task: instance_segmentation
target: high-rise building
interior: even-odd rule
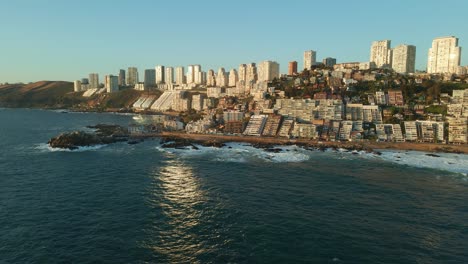
[[[184,72],[184,67],[180,66],[175,68],[175,80],[176,84],[181,85],[186,83]]]
[[[147,69],[145,70],[144,83],[145,87],[155,87],[156,83],[156,70],[154,69]]]
[[[106,82],[105,80],[106,87],[105,87],[108,93],[116,92],[119,91],[119,80],[118,76],[108,75],[106,75],[105,78]]]
[[[258,79],[257,68],[255,63],[249,63],[248,65],[247,63],[245,78],[245,83],[247,84],[251,83],[255,83]]]
[[[80,92],[82,88],[81,89],[82,85],[82,84],[80,80],[75,80],[74,83],[74,92]]]
[[[126,77],[125,71],[124,69],[120,69],[119,72],[118,81],[118,85],[121,86],[125,86],[126,84],[126,79],[125,75]]]
[[[135,67],[129,67],[127,71],[128,76],[127,81],[127,85],[129,86],[133,86],[139,82],[138,73],[138,69]]]
[[[98,88],[99,88],[99,75],[96,73],[90,73],[89,76],[89,86],[91,89]]]
[[[216,85],[219,87],[226,87],[228,84],[228,80],[227,75],[224,68],[219,68],[216,80]]]
[[[211,69],[210,69],[207,74],[207,86],[210,87],[216,86],[216,77],[214,71]]]
[[[159,65],[155,67],[155,80],[156,84],[160,84],[165,83],[165,67],[160,65]]]
[[[392,68],[393,68],[395,72],[402,73],[414,73],[415,71],[416,46],[412,45],[399,45],[393,49]]]
[[[333,67],[336,63],[336,58],[326,57],[328,58],[323,59],[323,64],[327,67]]]
[[[189,65],[188,68],[186,78],[186,83],[189,84],[190,84],[195,82],[195,72],[194,65]]]
[[[374,62],[377,68],[391,67],[392,51],[390,47],[391,44],[391,40],[383,40],[379,41],[376,41],[372,42],[370,53],[370,63]]]
[[[173,84],[174,80],[174,68],[172,67],[166,67],[165,70],[165,83],[168,84]]]
[[[297,61],[291,61],[293,62],[289,62],[288,67],[288,75],[296,75],[297,73]]]
[[[280,77],[279,65],[277,62],[271,61],[264,61],[258,64],[258,80],[261,81],[271,81],[276,78]]]
[[[455,73],[459,65],[460,67],[461,55],[461,47],[458,47],[458,38],[452,36],[448,37],[440,37],[433,40],[432,46],[429,50],[428,56],[428,60],[427,73]]]
[[[304,52],[304,69],[310,70],[312,66],[316,63],[316,51],[310,50]]]
[[[238,81],[238,75],[236,70],[235,69],[231,69],[229,74],[229,78],[228,85],[229,87],[233,87],[236,86],[236,85]]]
[[[244,81],[245,83],[246,79],[247,69],[247,65],[245,64],[240,64],[239,67],[238,74],[238,78],[240,82]]]
[[[193,69],[194,81],[195,84],[203,84],[203,74],[201,69],[201,65],[193,65]]]

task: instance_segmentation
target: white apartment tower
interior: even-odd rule
[[[160,84],[165,83],[165,67],[161,65],[159,65],[155,67],[156,77],[155,75],[155,80],[156,84]]]
[[[214,72],[211,68],[207,73],[207,85],[208,87],[212,87],[216,86],[216,77]]]
[[[277,62],[271,61],[264,61],[258,64],[258,80],[261,81],[271,81],[276,78],[280,77],[279,65]]]
[[[173,84],[174,80],[174,68],[172,67],[166,67],[165,70],[165,77],[164,75],[165,83],[168,84]]]
[[[236,85],[238,81],[238,75],[236,70],[235,69],[231,69],[229,74],[229,78],[228,85],[229,87],[233,87],[236,86]]]
[[[186,83],[184,72],[184,67],[180,66],[175,68],[175,80],[176,84],[181,85]]]
[[[304,69],[310,70],[312,66],[316,64],[316,51],[310,50],[304,52]]]
[[[392,63],[392,67],[395,72],[402,73],[414,73],[415,71],[416,46],[412,45],[399,45],[393,49]]]
[[[201,69],[201,65],[193,65],[193,69],[194,81],[195,84],[203,84],[203,74]]]
[[[427,73],[455,73],[457,69],[460,64],[461,58],[461,47],[458,47],[458,38],[452,36],[448,37],[441,37],[434,39],[432,43],[432,47],[429,49],[428,58]]]
[[[216,85],[219,87],[226,87],[228,84],[228,80],[227,75],[224,68],[219,68],[216,80]]]
[[[138,71],[136,67],[129,67],[127,73],[128,73],[127,80],[127,85],[132,86],[133,86],[139,82],[138,73]]]
[[[379,41],[376,41],[372,42],[370,53],[370,63],[374,62],[377,68],[390,67],[391,67],[392,63],[392,51],[390,47],[391,43],[391,40],[383,40]]]
[[[95,88],[99,88],[99,75],[96,73],[90,73],[89,76],[89,86],[91,89]]]
[[[241,64],[239,65],[238,76],[238,80],[241,81],[246,81],[247,65],[245,64]]]
[[[250,63],[246,65],[245,83],[247,84],[254,83],[257,81],[258,77],[257,72],[257,68],[255,63]]]

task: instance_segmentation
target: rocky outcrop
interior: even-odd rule
[[[116,125],[107,125],[102,124],[98,125],[89,127],[97,130],[93,133],[90,133],[82,131],[76,131],[63,133],[54,138],[50,139],[48,143],[50,147],[74,150],[84,146],[90,146],[115,143],[115,142],[128,141],[129,137],[127,130],[123,127]]]

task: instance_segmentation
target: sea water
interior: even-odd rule
[[[162,148],[158,138],[134,145],[122,143],[65,151],[49,148],[46,141],[62,132],[86,129],[87,125],[105,123],[126,125],[133,120],[129,115],[82,113],[21,109],[0,109],[0,263],[273,263],[468,263],[468,156],[460,154],[438,154],[434,157],[422,152],[400,151],[383,151],[381,155],[340,151],[310,151],[294,146],[281,147],[283,151],[276,153],[266,152],[244,143],[229,143],[223,148],[201,147],[197,150]]]

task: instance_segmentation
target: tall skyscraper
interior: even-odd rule
[[[370,63],[374,62],[377,68],[391,67],[392,51],[390,47],[391,44],[391,40],[383,40],[379,41],[376,41],[372,42],[370,53]]]
[[[127,85],[129,86],[133,86],[139,82],[138,71],[139,70],[135,67],[129,67],[127,71],[128,76],[127,81]]]
[[[118,81],[118,85],[121,86],[125,86],[126,84],[126,77],[125,70],[121,69],[119,71]]]
[[[247,63],[245,79],[245,84],[255,83],[258,79],[258,75],[257,68],[255,63],[249,63],[248,65]]]
[[[195,84],[203,84],[203,74],[201,69],[201,65],[193,65],[193,69],[194,81]]]
[[[264,61],[258,64],[258,80],[261,81],[271,81],[276,78],[280,77],[279,65],[277,62],[271,61]]]
[[[229,87],[233,87],[236,86],[236,85],[238,81],[238,74],[236,70],[235,69],[231,69],[229,73],[229,77],[228,84]]]
[[[393,49],[392,68],[393,68],[395,72],[402,73],[415,73],[415,69],[416,47],[412,45],[399,45]]]
[[[219,68],[216,80],[216,85],[219,87],[226,87],[228,84],[228,78],[224,68]]]
[[[194,65],[189,65],[188,68],[186,78],[186,83],[189,84],[194,83],[195,81],[195,69]]]
[[[90,73],[89,76],[89,86],[91,89],[98,88],[99,88],[99,75],[96,73]]]
[[[74,83],[74,92],[80,92],[82,89],[82,82],[79,80],[75,80]]]
[[[181,85],[186,83],[184,72],[184,67],[180,66],[175,68],[175,80],[176,84]]]
[[[155,80],[156,84],[166,83],[165,82],[165,67],[160,65],[159,65],[155,67]]]
[[[165,72],[165,83],[168,84],[173,84],[174,82],[174,68],[172,67],[166,67]]]
[[[310,50],[304,52],[304,69],[310,70],[312,66],[316,63],[316,51]]]
[[[154,69],[146,69],[145,72],[144,79],[144,83],[145,87],[155,87],[156,85],[156,70]]]
[[[240,64],[239,67],[238,74],[238,78],[240,82],[245,82],[246,80],[247,69],[247,65],[245,64]]]
[[[207,73],[207,86],[211,87],[216,86],[216,77],[214,72],[211,68]]]
[[[336,58],[326,57],[328,58],[323,59],[323,64],[327,67],[333,67],[336,63]]]
[[[461,56],[461,47],[458,47],[458,38],[452,36],[447,37],[440,37],[433,40],[432,46],[429,50],[428,56],[428,60],[427,73],[456,73],[458,66],[460,66]]]
[[[291,61],[293,62],[289,62],[288,67],[288,75],[296,75],[297,73],[297,61]]]
[[[118,76],[108,75],[106,75],[105,78],[106,82],[105,80],[106,87],[105,87],[108,93],[116,92],[119,91],[119,87],[118,82],[119,84],[119,80]]]

